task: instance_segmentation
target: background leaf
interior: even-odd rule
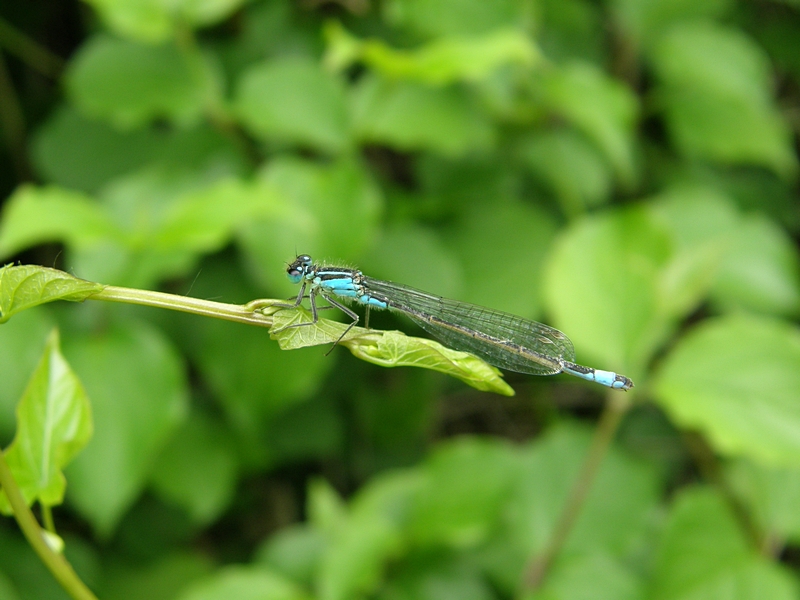
[[[677,26],[659,40],[653,55],[654,66],[664,86],[662,93],[669,127],[675,143],[680,151],[691,157],[700,157],[727,163],[755,163],[774,169],[779,175],[790,176],[797,168],[797,161],[789,145],[789,132],[771,100],[768,85],[768,61],[763,52],[741,33],[701,22]]]
[[[637,372],[664,337],[669,323],[661,309],[660,278],[670,257],[669,233],[641,211],[631,210],[626,212],[588,219],[566,232],[558,242],[547,266],[545,290],[548,295],[546,300],[556,324],[572,338],[577,347],[577,358],[581,362],[581,350],[588,352],[592,360],[605,364],[608,369]],[[595,298],[588,307],[583,299]]]
[[[23,311],[0,327],[0,380],[4,381],[0,389],[0,444],[4,447],[10,443],[16,428],[15,408],[25,389],[31,374],[42,357],[48,334],[53,328],[52,317],[43,310]]]
[[[106,237],[117,236],[121,233],[104,212],[102,208],[85,195],[56,187],[44,188],[23,187],[18,190],[5,210],[3,223],[0,229],[0,253],[5,256],[18,252],[21,248],[34,244],[53,241],[66,241],[78,247],[94,244]]]
[[[210,419],[198,413],[182,425],[162,451],[156,463],[153,473],[153,486],[166,500],[184,506],[191,517],[200,523],[210,522],[226,508],[233,496],[237,479],[237,459],[234,448],[222,428]]]
[[[349,124],[343,86],[333,77],[326,73],[313,61],[294,58],[272,61],[251,68],[242,77],[236,96],[235,105],[244,125],[258,137],[270,141],[307,145],[334,153],[345,149],[349,144]]]
[[[8,266],[0,268],[0,323],[5,321],[15,314],[38,305],[57,300],[82,301],[103,289],[103,285],[73,277],[61,271],[33,266]]]
[[[797,466],[800,455],[795,429],[800,425],[795,399],[800,383],[795,365],[800,357],[800,338],[796,329],[787,324],[754,317],[730,316],[707,322],[686,337],[665,363],[655,386],[659,401],[677,422],[685,426],[699,429],[706,434],[718,450],[727,454],[746,456],[772,465]]]
[[[800,490],[800,471],[795,468],[780,468],[768,467],[746,460],[738,460],[729,466],[730,480],[740,498],[745,500],[764,531],[777,538],[796,540],[800,534],[800,523],[794,510]]]
[[[359,140],[363,143],[386,143],[403,150],[430,149],[448,156],[464,155],[471,148],[486,149],[492,145],[494,134],[490,124],[480,112],[473,99],[461,88],[434,88],[408,82],[395,82],[367,76],[353,92],[355,96],[352,101],[354,124]]]
[[[158,118],[186,124],[194,122],[202,111],[210,83],[209,74],[204,71],[202,65],[192,64],[192,59],[180,53],[177,47],[170,43],[157,46],[145,46],[100,35],[85,46],[73,63],[67,78],[68,89],[76,104],[88,115],[105,119],[122,129],[131,129]]]
[[[60,504],[63,500],[66,483],[62,470],[85,446],[91,438],[93,429],[90,404],[82,385],[60,352],[58,332],[54,330],[50,335],[41,360],[33,374],[17,408],[17,432],[11,444],[4,452],[5,458],[28,505],[38,500],[42,505],[49,506]],[[0,509],[7,513],[11,511],[6,495],[0,490]]]
[[[517,65],[529,68],[537,63],[540,55],[531,40],[520,31],[510,30],[497,30],[482,36],[445,38],[431,43],[414,51],[396,50],[376,39],[362,41],[348,34],[341,26],[331,25],[327,28],[328,46],[325,62],[332,68],[342,70],[357,62],[362,62],[389,79],[401,79],[431,84],[448,84],[460,81],[478,81],[486,79],[496,70],[508,65]]]
[[[542,82],[542,89],[546,106],[585,133],[601,150],[624,186],[631,186],[634,182],[633,130],[638,114],[637,102],[631,91],[619,82],[609,78],[592,66],[576,62],[546,74]]]
[[[69,500],[92,524],[100,535],[108,535],[124,512],[142,491],[156,455],[181,421],[185,418],[187,407],[185,383],[175,351],[158,332],[141,323],[119,323],[102,335],[85,339],[74,339],[64,345],[64,352],[82,378],[93,403],[96,434],[84,453],[72,465],[68,474],[73,485],[70,489]],[[115,485],[108,485],[111,477]]]
[[[231,567],[201,583],[196,584],[189,590],[177,596],[182,600],[217,600],[234,597],[244,600],[302,600],[308,596],[290,582],[267,571],[242,567]]]
[[[653,597],[666,599],[711,596],[722,593],[744,598],[756,598],[766,591],[773,598],[794,598],[796,593],[796,585],[787,574],[777,567],[759,559],[748,551],[747,545],[730,512],[720,497],[707,490],[698,490],[680,497],[669,517],[663,539],[659,548],[654,581]]]

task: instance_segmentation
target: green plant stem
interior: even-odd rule
[[[46,505],[41,505],[41,515],[44,527],[47,531],[55,534],[56,532],[51,507]]]
[[[16,520],[28,541],[42,561],[66,592],[76,600],[97,600],[97,598],[78,576],[64,556],[54,551],[45,540],[44,533],[25,501],[15,481],[2,452],[0,452],[0,485],[8,498]]]
[[[780,543],[776,546],[777,540],[771,539],[758,527],[746,505],[738,496],[729,483],[714,451],[709,445],[705,438],[695,432],[686,432],[684,436],[684,440],[702,476],[719,490],[751,544],[758,551],[768,558],[775,558],[781,547]]]
[[[525,571],[523,586],[529,590],[536,590],[541,586],[554,560],[558,556],[574,526],[600,467],[617,432],[620,422],[631,406],[631,401],[629,396],[615,392],[609,392],[608,399],[593,437],[589,451],[552,533],[544,550],[530,561]]]
[[[26,158],[27,154],[25,138],[25,123],[21,105],[18,98],[9,72],[7,68],[4,56],[0,52],[0,129],[4,132],[8,149],[14,168],[16,176],[19,181],[32,180],[31,171]]]
[[[40,73],[53,79],[58,78],[65,64],[64,60],[51,52],[33,39],[21,32],[7,21],[0,17],[0,46]]]
[[[274,300],[255,300],[243,305],[222,303],[166,293],[113,286],[106,286],[103,290],[91,296],[92,299],[135,304],[170,309],[194,314],[265,327],[271,327],[273,323],[272,315],[277,309],[270,311],[261,311],[280,301]]]
[[[206,88],[205,111],[207,117],[212,126],[228,139],[249,162],[251,167],[256,168],[263,160],[256,148],[238,126],[236,120],[227,108],[224,98],[225,94],[218,77],[211,73],[204,59],[203,52],[192,27],[184,23],[177,26],[175,38],[176,43],[199,86]]]

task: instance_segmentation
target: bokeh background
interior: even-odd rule
[[[544,378],[508,374],[515,398],[478,392],[449,377],[421,369],[384,369],[358,361],[343,348],[280,351],[264,329],[152,309],[100,303],[56,304],[27,311],[0,326],[0,442],[5,448],[15,435],[14,410],[52,329],[59,325],[64,355],[85,385],[94,413],[95,437],[67,470],[67,500],[54,514],[74,568],[103,599],[259,599],[386,600],[800,598],[800,278],[797,132],[800,127],[800,4],[795,0],[339,0],[90,0],[84,2],[35,0],[0,6],[0,261],[55,266],[85,279],[236,303],[295,294],[284,269],[297,251],[382,278],[551,323],[571,336],[580,363],[624,373],[636,381],[607,453],[591,445],[615,392],[563,376]],[[26,544],[12,519],[0,520],[0,599],[65,599]],[[576,521],[537,586],[530,572],[550,542],[586,459],[603,459]],[[401,317],[372,313],[372,326],[422,334]]]

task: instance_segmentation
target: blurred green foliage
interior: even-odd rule
[[[0,225],[0,260],[56,265],[87,280],[234,302],[293,295],[284,268],[297,251],[430,291],[552,323],[573,339],[579,362],[633,377],[633,402],[563,545],[537,590],[525,584],[532,559],[546,549],[591,447],[603,390],[565,378],[513,377],[516,399],[482,394],[442,375],[417,369],[378,369],[336,348],[328,358],[320,347],[282,352],[263,329],[157,310],[92,303],[24,309],[55,292],[45,286],[34,300],[1,296],[0,367],[0,439],[8,461],[37,466],[37,480],[19,483],[48,507],[61,501],[64,466],[87,440],[89,398],[95,434],[66,470],[66,502],[54,515],[75,569],[102,598],[393,600],[799,598],[797,549],[800,544],[800,199],[797,192],[800,83],[800,9],[796,2],[732,0],[336,0],[141,0],[88,0],[82,5],[51,2],[0,8],[0,187],[6,195]],[[0,525],[0,598],[65,599],[8,519]],[[391,315],[372,313],[372,326],[420,333]],[[31,425],[43,427],[38,447],[25,447]]]

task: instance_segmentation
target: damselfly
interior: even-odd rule
[[[285,307],[298,307],[308,292],[313,321],[290,325],[285,328],[308,326],[318,322],[317,295],[322,296],[329,304],[341,310],[353,320],[340,339],[359,321],[359,316],[334,297],[356,302],[370,308],[395,310],[405,314],[448,347],[474,354],[491,364],[511,371],[539,375],[566,373],[616,389],[627,390],[635,386],[629,378],[612,372],[595,369],[574,363],[574,348],[568,337],[560,331],[544,324],[499,311],[463,302],[443,298],[403,285],[372,278],[355,269],[316,265],[308,254],[298,256],[286,269],[291,282],[302,284],[295,303]]]

